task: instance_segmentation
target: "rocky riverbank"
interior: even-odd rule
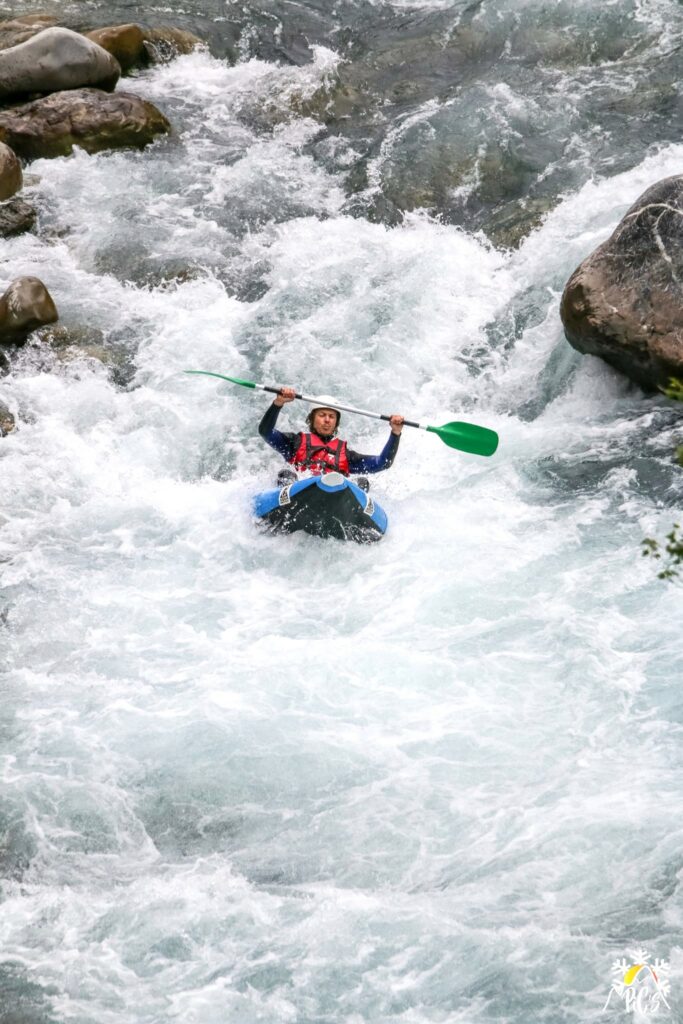
[[[301,65],[311,61],[320,46],[332,46],[338,56],[316,89],[291,90],[279,98],[244,108],[243,121],[268,134],[302,116],[321,126],[306,148],[316,161],[339,170],[331,154],[345,153],[345,213],[395,227],[413,210],[475,230],[480,226],[492,242],[504,248],[518,245],[556,204],[560,181],[552,178],[563,164],[552,151],[554,127],[548,122],[541,148],[532,153],[535,129],[514,96],[521,86],[520,67],[533,67],[538,78],[574,75],[584,60],[625,71],[633,49],[658,53],[659,37],[654,29],[638,37],[633,26],[609,12],[589,54],[585,39],[562,36],[562,12],[555,12],[542,24],[522,30],[505,21],[484,31],[477,17],[444,11],[407,19],[362,4],[354,16],[342,5],[331,15],[304,10],[278,30],[263,5],[254,7],[247,25],[243,11],[231,4],[211,47],[231,61],[251,55]],[[130,89],[137,71],[204,45],[190,28],[139,24],[87,25],[48,11],[0,22],[0,237],[35,230],[36,212],[22,193],[23,169],[31,160],[124,147],[144,147],[172,131],[165,113]],[[675,213],[635,216],[653,204],[639,201],[614,235],[578,268],[564,292],[561,313],[568,340],[580,351],[598,355],[645,388],[660,387],[681,373],[678,282],[681,254],[675,227],[680,211],[674,195]],[[36,319],[33,301],[13,321],[0,319],[0,343],[6,360],[31,331],[57,318],[58,295],[48,300],[55,313],[45,320]],[[638,109],[645,129],[661,126],[670,101],[662,85],[641,90]],[[619,101],[610,114],[625,132],[633,111]],[[21,303],[27,290],[21,281],[12,281],[13,303]],[[476,124],[463,102],[478,89]],[[506,106],[505,118],[493,115],[485,126],[480,117],[488,102],[494,114]],[[199,22],[189,7],[190,24]]]
[[[46,13],[22,16],[0,23],[0,237],[10,237],[36,228],[36,210],[20,195],[24,182],[23,166],[35,159],[70,155],[75,147],[91,152],[124,147],[142,148],[171,131],[170,122],[155,105],[117,87],[122,76],[203,45],[198,37],[173,27],[153,28],[132,24],[99,27],[91,31],[76,31],[58,24],[58,18]],[[59,317],[57,306],[44,284],[36,277],[22,277],[12,280],[0,298],[0,357],[3,370],[9,369],[12,353],[38,328],[55,323]],[[0,409],[0,433],[5,434],[14,428],[14,417],[4,405]]]

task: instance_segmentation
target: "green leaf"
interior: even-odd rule
[[[670,377],[669,382],[666,388],[658,388],[666,397],[676,401],[683,401],[683,381],[675,377]]]

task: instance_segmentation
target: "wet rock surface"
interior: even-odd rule
[[[96,86],[103,89],[113,89],[120,76],[120,67],[117,61],[104,49],[82,35],[63,27],[51,27],[43,30],[26,41],[9,49],[0,51],[0,99],[5,100],[34,93],[43,93],[89,86]]]
[[[57,308],[49,292],[43,283],[36,277],[25,276],[13,280],[0,298],[0,343],[19,343],[39,326],[55,322],[58,318]]]
[[[646,191],[628,211],[610,238],[584,260],[570,278],[563,293],[560,312],[567,339],[578,351],[598,356],[646,389],[665,387],[671,377],[683,378],[683,175],[663,179]]]
[[[144,46],[149,62],[154,63],[161,63],[172,59],[180,55],[190,53],[198,47],[204,45],[201,39],[192,33],[177,28],[167,27],[142,29]]]
[[[394,227],[402,223],[404,219],[403,213],[395,204],[380,193],[369,190],[365,193],[352,194],[343,207],[343,212],[355,218],[363,218],[368,220],[372,223],[381,223],[388,227]]]
[[[34,15],[22,15],[8,21],[0,21],[0,50],[4,50],[25,42],[47,28],[58,24],[57,16],[46,14],[36,14]]]
[[[36,339],[56,350],[65,350],[71,348],[79,348],[88,349],[94,346],[102,346],[104,338],[102,331],[94,327],[59,324],[51,324],[42,328],[36,332]]]
[[[539,6],[536,18],[517,19],[512,10],[503,8],[494,19],[480,4],[455,4],[447,10],[400,10],[368,3],[304,6],[295,13],[285,3],[263,1],[250,7],[248,20],[234,3],[225,12],[237,36],[239,48],[263,59],[302,64],[312,61],[314,46],[327,46],[341,57],[335,72],[311,95],[291,99],[291,113],[319,121],[329,138],[345,139],[354,152],[354,165],[347,173],[346,192],[360,197],[353,209],[379,210],[387,200],[399,214],[423,208],[444,221],[473,230],[482,229],[497,246],[513,247],[538,226],[561,192],[585,182],[588,166],[611,175],[633,165],[629,153],[640,151],[642,140],[678,139],[674,126],[683,112],[683,99],[668,85],[676,55],[661,44],[658,28],[615,8],[597,10],[589,33],[581,22],[582,14],[561,6]],[[601,144],[586,135],[586,127],[598,117],[606,128]],[[632,55],[642,56],[638,90],[632,89]],[[253,119],[255,124],[277,123],[279,112],[267,109]],[[212,52],[220,53],[213,29],[206,34]],[[584,89],[585,68],[590,68],[593,89]]]
[[[16,196],[0,204],[0,237],[10,237],[30,231],[34,228],[37,218],[36,210],[32,205],[19,197]]]
[[[120,75],[166,61],[204,45],[204,40],[192,32],[172,26],[129,23],[96,27],[81,23],[72,10],[59,9],[57,13],[22,15],[0,23],[0,101],[14,101],[35,94],[89,86],[113,90]],[[238,50],[230,48],[230,58],[238,59]],[[43,35],[48,28],[52,36]],[[23,50],[15,48],[29,43]],[[3,83],[3,67],[7,81]]]
[[[118,62],[123,72],[128,71],[135,67],[143,65],[148,62],[148,55],[145,46],[145,37],[139,25],[131,23],[123,25],[104,27],[87,33],[87,37],[112,55]]]
[[[487,221],[486,233],[493,244],[502,249],[516,249],[530,233],[541,226],[544,218],[556,205],[556,200],[552,197],[548,196],[530,200],[522,199],[513,203],[508,203],[498,212],[491,215]]]
[[[93,360],[102,364],[106,367],[112,381],[119,386],[128,386],[135,372],[134,360],[130,349],[121,338],[108,336],[99,328],[81,324],[53,324],[38,328],[32,335],[31,342],[39,347],[46,371],[53,369],[56,364],[66,364],[81,360]]]
[[[22,188],[23,182],[23,174],[20,162],[12,149],[3,143],[0,143],[0,201],[3,201],[13,196]]]
[[[170,124],[161,112],[151,103],[129,93],[119,92],[112,94],[93,89],[76,89],[54,93],[47,97],[0,112],[0,138],[25,159],[69,155],[76,145],[91,153],[110,148],[131,147],[141,148],[150,143],[159,135],[170,131]]]
[[[409,211],[425,209],[445,222],[485,232],[495,245],[513,247],[538,226],[560,193],[581,186],[588,173],[611,175],[632,166],[632,155],[651,143],[678,139],[677,124],[683,114],[683,96],[670,83],[677,56],[666,44],[659,25],[611,5],[592,12],[589,32],[582,12],[562,5],[539,5],[535,17],[520,18],[504,6],[495,17],[480,3],[455,2],[449,9],[405,9],[363,1],[340,0],[333,6],[314,0],[299,5],[283,0],[257,0],[250,4],[189,0],[173,16],[173,28],[161,23],[168,15],[145,10],[145,22],[112,24],[113,9],[91,12],[90,22],[53,0],[42,13],[104,42],[131,69],[187,52],[204,41],[215,56],[233,61],[254,57],[280,64],[305,65],[314,60],[316,47],[326,47],[341,58],[337,68],[316,91],[257,111],[244,111],[247,123],[269,131],[288,117],[307,116],[320,123],[327,139],[344,141],[353,155],[352,167],[346,158],[334,169],[346,175],[346,190],[355,212],[365,209],[387,224]],[[34,32],[36,26],[16,17],[6,34]],[[598,140],[585,131],[597,118],[604,129]],[[638,57],[638,89],[633,89],[633,59]],[[592,89],[584,88],[589,73]]]
[[[87,32],[87,37],[102,47],[115,57],[124,72],[156,63],[163,63],[180,55],[189,53],[198,47],[204,45],[202,40],[192,33],[181,29],[165,26],[155,28],[134,23],[104,27]]]

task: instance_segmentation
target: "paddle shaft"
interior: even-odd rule
[[[439,426],[408,420],[402,420],[405,425],[425,430],[436,434],[447,446],[469,453],[490,457],[496,451],[498,443],[498,434],[488,428],[462,422],[452,422]],[[193,370],[185,370],[186,373],[215,377],[243,387],[265,391],[279,396],[283,389],[263,384],[252,382],[211,371]],[[332,407],[341,410],[375,419],[391,422],[391,415],[381,414],[341,404],[332,399]],[[293,397],[321,408],[330,408],[329,398],[320,396],[308,396],[293,391]]]
[[[334,408],[339,410],[348,412],[371,418],[377,419],[390,422],[392,416],[385,414],[381,414],[341,404],[335,401]],[[319,397],[309,396],[295,392],[295,398],[311,404],[317,404],[322,408],[328,407]],[[260,390],[275,394],[276,395],[280,394],[282,389],[257,383],[255,387]],[[427,430],[428,425],[425,423],[404,419],[404,425]]]

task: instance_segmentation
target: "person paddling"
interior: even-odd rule
[[[395,414],[390,417],[391,434],[380,455],[365,455],[349,449],[346,441],[336,437],[342,415],[332,404],[316,406],[311,409],[306,420],[309,430],[296,433],[282,433],[275,428],[281,407],[297,398],[294,388],[285,387],[280,389],[273,402],[266,411],[259,425],[259,435],[299,472],[307,471],[315,475],[333,471],[339,472],[344,476],[376,473],[387,469],[392,465],[396,455],[404,422],[404,416]],[[282,470],[278,476],[278,485],[282,486],[297,477],[292,470]],[[321,401],[326,401],[328,396],[321,396]]]

